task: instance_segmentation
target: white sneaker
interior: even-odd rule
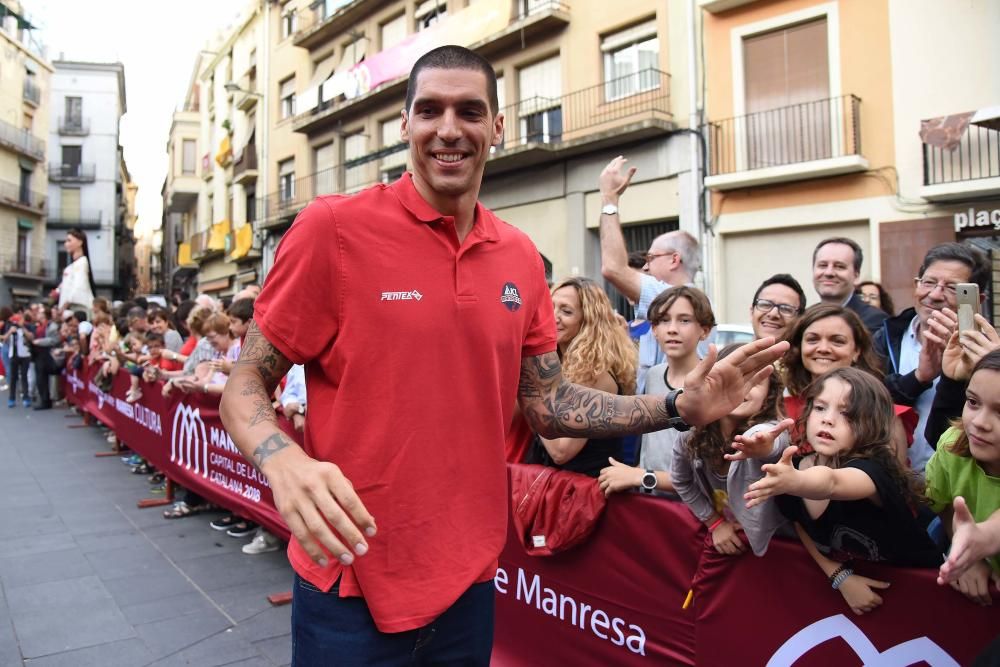
[[[277,537],[262,529],[261,529],[251,542],[242,547],[242,552],[249,555],[255,555],[279,550],[281,547],[281,542]]]

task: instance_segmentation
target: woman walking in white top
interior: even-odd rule
[[[87,237],[83,231],[77,228],[73,228],[68,231],[64,246],[71,260],[70,264],[63,271],[62,281],[57,289],[58,295],[58,305],[61,310],[85,310],[89,314],[93,303],[95,288],[92,271],[89,260]]]

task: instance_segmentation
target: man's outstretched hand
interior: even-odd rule
[[[679,414],[688,425],[699,426],[713,422],[727,415],[740,405],[752,387],[766,378],[773,372],[772,364],[782,356],[790,345],[785,341],[775,343],[773,338],[766,337],[742,346],[722,360],[716,363],[717,351],[715,345],[710,345],[708,354],[685,379],[684,391],[678,398],[676,404]]]

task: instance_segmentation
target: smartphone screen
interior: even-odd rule
[[[956,296],[958,312],[959,331],[971,331],[976,330],[974,315],[979,309],[979,289],[977,284],[971,283],[959,283],[956,287]]]

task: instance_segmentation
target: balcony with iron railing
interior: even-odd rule
[[[0,145],[19,153],[36,161],[44,160],[46,151],[46,145],[45,141],[36,137],[28,130],[19,128],[4,121],[0,121]]]
[[[89,229],[100,229],[103,216],[101,209],[82,209],[78,211],[54,211],[50,212],[46,219],[46,225],[48,229],[68,229],[72,228]]]
[[[90,130],[90,120],[77,116],[64,117],[60,116],[58,122],[59,134],[65,136],[85,136],[89,134]]]
[[[94,182],[96,175],[95,163],[81,163],[71,164],[49,163],[49,180],[53,182],[64,182],[85,183]]]
[[[40,87],[27,78],[23,82],[23,100],[28,103],[36,107],[40,105],[41,97],[41,92]]]
[[[0,256],[0,273],[9,278],[16,277],[40,281],[44,279],[47,275],[47,262],[40,258],[35,257],[15,256]]]
[[[862,156],[860,99],[853,95],[845,95],[708,122],[704,128],[707,136],[709,169],[704,183],[708,189],[722,190],[817,178],[864,171],[868,169],[868,161]]]
[[[368,55],[366,60],[372,69],[387,69],[392,72],[398,72],[399,76],[385,80],[372,80],[368,77],[358,76],[357,86],[346,86],[362,91],[357,94],[339,94],[332,99],[319,100],[316,106],[298,113],[293,120],[293,129],[298,132],[313,133],[336,125],[346,117],[361,114],[397,97],[402,98],[409,71],[402,71],[395,64],[407,58],[405,43],[386,51]],[[447,17],[446,21],[463,22],[463,12],[481,12],[481,6],[490,3],[505,7],[506,25],[498,31],[486,34],[477,40],[473,36],[460,43],[487,58],[502,52],[520,48],[524,40],[536,38],[540,34],[563,28],[570,22],[569,5],[561,0],[537,0],[529,3],[525,0],[478,0],[466,8]],[[341,12],[359,11],[363,12],[378,4],[367,0],[357,0],[347,5],[320,27],[325,31],[330,30],[330,36],[316,42],[315,47],[326,44],[350,25],[340,21]],[[477,25],[482,22],[477,16],[472,23]]]
[[[646,69],[557,97],[532,97],[502,108],[505,120],[503,141],[492,153],[488,170],[492,174],[522,166],[566,157],[577,152],[590,151],[625,142],[646,139],[669,132],[674,129],[670,103],[670,75],[657,69]]]
[[[6,206],[15,208],[29,213],[38,214],[44,212],[46,198],[45,194],[34,191],[14,183],[4,181],[0,181],[0,206]]]
[[[375,0],[336,0],[329,2],[319,0],[296,13],[297,30],[293,37],[294,46],[313,49],[328,43],[337,36],[353,27],[356,22],[368,13],[377,9],[382,3]]]
[[[244,185],[254,182],[258,176],[258,164],[257,151],[255,143],[249,143],[243,149],[241,153],[235,161],[233,168],[233,178],[234,182]]]
[[[993,118],[978,125],[975,121],[968,126],[957,144],[950,148],[923,143],[923,186],[920,191],[921,197],[933,201],[945,201],[974,196],[979,197],[1000,195],[1000,119]]]

